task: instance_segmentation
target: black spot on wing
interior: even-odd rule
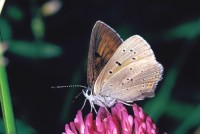
[[[116,64],[119,66],[121,66],[121,63],[117,61]]]

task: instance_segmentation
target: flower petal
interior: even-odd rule
[[[115,117],[112,117],[110,114],[107,119],[108,119],[107,122],[104,123],[107,123],[106,126],[107,124],[106,128],[106,132],[108,133],[115,134],[120,134],[119,124],[118,123]]]
[[[93,130],[87,125],[85,127],[84,134],[93,134]]]
[[[77,134],[77,132],[75,126],[73,122],[70,122],[70,126],[73,133],[76,134]]]
[[[87,124],[88,127],[93,128],[93,120],[92,115],[93,117],[92,113],[90,113],[86,116],[85,121],[85,127]]]
[[[122,132],[120,133],[125,134],[132,133],[133,125],[133,118],[130,114],[129,116],[128,113],[126,109],[122,104],[118,103],[117,102],[116,106],[111,109],[112,110],[112,114],[117,118],[119,123],[120,123],[120,125]]]
[[[104,123],[100,113],[102,112],[98,112],[96,119],[96,128],[97,132],[102,133],[106,132],[105,131]],[[100,110],[99,109],[99,111],[100,111]]]
[[[76,133],[72,132],[68,124],[66,124],[65,127],[65,133],[61,133],[64,134],[74,134]]]
[[[74,118],[74,123],[80,134],[84,134],[84,128],[85,128],[83,119],[82,114],[83,113],[79,110],[77,114],[75,120]]]

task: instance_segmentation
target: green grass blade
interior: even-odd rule
[[[178,75],[178,71],[177,71],[176,67],[172,66],[170,70],[168,72],[163,83],[164,83],[160,90],[160,91],[155,98],[156,99],[153,99],[146,103],[147,104],[143,107],[146,112],[157,122],[160,117],[165,111],[165,109],[168,104],[169,98],[174,86]]]
[[[165,109],[165,111],[166,109],[165,114],[168,116],[173,118],[174,119],[181,121],[186,118],[186,117],[192,113],[195,108],[195,106],[188,103],[183,102],[175,100],[176,99],[170,99],[170,102],[169,100],[167,107],[169,107]]]
[[[77,90],[72,88],[73,89],[70,89],[67,93],[66,98],[64,102],[62,110],[61,109],[60,120],[61,122],[65,122],[67,119],[67,122],[72,113],[71,111],[72,105],[73,100],[77,94],[76,93]],[[86,67],[85,63],[88,63],[84,60],[85,61],[81,62],[79,67],[76,69],[74,75],[73,73],[72,81],[73,85],[75,82],[75,84],[79,84],[80,83],[84,73],[86,72],[82,71],[87,69],[82,67],[84,66],[80,66],[82,65],[84,65],[85,68]],[[82,90],[78,89],[80,93],[81,91],[82,93]]]
[[[189,129],[193,128],[191,127],[199,126],[200,122],[200,105],[198,105],[193,111],[192,113],[187,116],[186,117],[186,118],[180,125],[173,133],[174,134],[187,134]]]
[[[171,95],[172,92],[178,78],[178,76],[182,67],[186,61],[187,57],[190,55],[191,51],[195,44],[190,42],[191,43],[186,43],[183,50],[182,51],[178,57],[177,55],[177,59],[175,62],[171,67],[167,73],[163,82],[163,84],[159,92],[154,99],[151,100],[146,103],[143,108],[144,108],[145,111],[153,118],[155,122],[157,122],[161,116],[166,110],[166,108],[168,108],[169,103]]]

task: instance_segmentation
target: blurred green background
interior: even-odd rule
[[[86,79],[87,63],[87,55],[91,31],[94,24],[97,20],[102,20],[116,30],[124,40],[133,35],[138,34],[145,38],[149,43],[154,51],[157,59],[164,67],[164,74],[163,79],[159,84],[154,98],[136,102],[140,106],[153,118],[161,132],[167,132],[171,134],[200,134],[200,40],[200,1],[194,0],[185,2],[181,1],[136,0],[129,1],[101,0],[85,0],[87,1],[75,0],[62,1],[56,0],[51,1],[43,0],[17,0],[13,1],[6,1],[0,20],[0,29],[3,42],[8,47],[4,57],[7,59],[7,68],[9,84],[11,92],[15,116],[17,120],[17,127],[19,134],[43,134],[50,133],[55,134],[63,132],[65,123],[68,123],[74,119],[77,111],[81,108],[84,100],[82,94],[79,98],[74,99],[77,94],[81,92],[81,89],[77,88],[52,89],[50,86],[78,84],[87,85]],[[1,113],[0,122],[0,133],[4,133],[4,129]],[[90,106],[88,102],[83,111],[84,115],[90,111]]]

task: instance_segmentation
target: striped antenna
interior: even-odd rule
[[[86,88],[88,87],[81,85],[68,85],[66,86],[51,86],[51,88],[72,88],[79,87],[87,89]]]

